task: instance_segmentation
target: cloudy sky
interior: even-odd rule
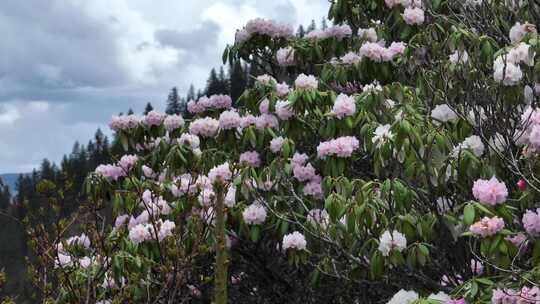
[[[0,30],[2,38],[0,45],[0,142],[0,173],[27,172],[38,165],[44,157],[58,162],[63,154],[70,151],[76,139],[85,144],[99,126],[110,135],[106,125],[112,115],[133,108],[139,115],[147,101],[163,111],[167,92],[173,86],[177,86],[183,94],[192,82],[197,88],[203,88],[210,68],[220,65],[221,54],[226,44],[233,41],[235,30],[251,19],[257,17],[272,18],[295,26],[309,23],[311,19],[320,20],[327,12],[328,0],[53,0],[0,0]]]

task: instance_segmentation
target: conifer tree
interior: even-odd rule
[[[149,102],[148,102],[145,107],[143,114],[145,115],[147,114],[154,109],[151,103]]]
[[[178,114],[181,112],[180,105],[180,98],[178,94],[178,91],[176,87],[173,87],[170,92],[167,99],[166,112],[168,114]]]

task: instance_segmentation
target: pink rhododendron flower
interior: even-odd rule
[[[277,81],[272,76],[265,74],[258,76],[256,78],[257,83],[259,83],[263,85],[269,85],[273,86],[277,84]]]
[[[199,148],[200,144],[200,140],[198,136],[196,135],[191,134],[187,133],[183,133],[177,140],[178,144],[185,145],[189,146],[191,149],[195,149]]]
[[[170,115],[165,118],[164,123],[165,129],[170,132],[175,130],[184,126],[185,123],[183,118],[182,117],[182,116],[174,114],[175,115]]]
[[[527,232],[528,233],[533,236],[540,236],[540,208],[538,208],[535,213],[533,210],[527,210],[523,216],[522,221],[524,227]]]
[[[242,117],[241,118],[240,127],[242,128],[246,128],[252,125],[255,125],[257,118],[254,116],[250,114],[247,115]]]
[[[324,194],[322,188],[321,182],[317,177],[313,177],[308,183],[304,185],[303,190],[303,194],[307,196],[311,196],[317,199],[322,199]]]
[[[230,111],[225,111],[220,114],[219,121],[219,128],[222,130],[226,130],[235,129],[239,127],[240,127],[241,119],[240,115],[234,110],[228,110]]]
[[[291,47],[287,47],[285,48],[281,48],[277,51],[276,56],[277,61],[279,65],[284,67],[286,66],[290,66],[295,65],[295,52],[293,48]]]
[[[284,97],[288,95],[290,91],[290,89],[288,85],[284,82],[276,84],[276,93],[278,97]]]
[[[483,264],[479,261],[472,259],[471,260],[471,270],[473,274],[480,275],[483,273],[484,268]]]
[[[347,116],[352,116],[356,111],[356,102],[354,98],[355,97],[350,97],[344,94],[339,94],[336,99],[333,106],[332,113],[334,113],[335,114],[337,118],[341,119],[346,117]]]
[[[304,235],[297,231],[294,231],[293,233],[285,235],[283,238],[282,244],[282,248],[285,250],[291,249],[298,250],[306,250],[307,246],[307,242],[304,236]]]
[[[123,155],[120,160],[118,164],[125,172],[128,172],[134,167],[138,160],[138,157],[135,155]]]
[[[159,126],[164,120],[166,115],[162,113],[159,113],[155,111],[151,111],[147,114],[146,114],[143,120],[146,125],[149,126]]]
[[[215,119],[208,117],[197,119],[191,122],[189,129],[190,133],[196,135],[203,137],[213,137],[217,134],[219,126],[219,121]]]
[[[276,153],[276,154],[281,152],[282,147],[285,140],[282,136],[275,138],[270,141],[270,149],[272,153]]]
[[[217,182],[226,182],[231,180],[232,178],[232,173],[229,167],[229,165],[227,162],[225,163],[217,166],[213,168],[209,171],[208,177],[211,183],[213,184]]]
[[[272,128],[276,128],[279,126],[279,122],[276,116],[275,116],[271,114],[263,114],[255,118],[255,125],[257,129]]]
[[[270,101],[266,98],[264,99],[263,99],[259,105],[259,110],[261,114],[268,114],[269,110]]]
[[[355,137],[349,136],[344,136],[346,137],[341,137],[324,142],[320,143],[317,148],[317,154],[319,158],[323,159],[328,156],[345,157],[350,157],[354,151],[359,148],[359,141]]]
[[[295,85],[296,89],[305,90],[316,90],[318,86],[318,81],[315,76],[311,75],[300,74],[296,79],[295,81]]]
[[[479,179],[475,181],[472,188],[473,196],[481,202],[485,204],[494,205],[502,203],[506,201],[508,195],[508,191],[506,185],[502,182],[498,181],[496,177],[493,176],[490,180]]]
[[[292,159],[291,160],[291,165],[293,168],[297,166],[304,166],[304,165],[307,161],[309,158],[307,154],[295,152]]]
[[[474,234],[483,237],[491,236],[495,234],[504,228],[505,224],[503,219],[496,216],[491,218],[485,217],[479,221],[470,226],[470,231]]]
[[[501,82],[505,85],[510,86],[516,85],[520,82],[523,77],[523,73],[519,65],[510,61],[506,55],[501,55],[495,59],[493,66],[494,72],[493,76],[495,81]]]
[[[359,28],[357,34],[360,38],[368,39],[367,40],[371,42],[376,42],[378,38],[377,35],[375,28],[369,28],[365,29]]]
[[[293,174],[296,179],[301,182],[308,181],[312,180],[316,175],[316,172],[312,165],[308,163],[305,167],[300,165],[296,166],[293,167]]]
[[[327,211],[323,209],[313,209],[308,212],[307,219],[308,222],[313,225],[320,228],[325,229],[328,227],[330,219]]]
[[[522,24],[518,22],[510,29],[509,33],[509,37],[512,43],[515,43],[521,41],[524,36],[528,33],[536,33],[536,28],[533,24],[527,23]]]
[[[129,239],[135,244],[139,244],[151,238],[150,230],[148,226],[145,224],[139,224],[130,229],[129,234]]]
[[[126,176],[125,175],[125,173],[123,169],[119,166],[112,165],[108,164],[109,165],[100,165],[95,169],[95,173],[100,175],[109,180],[116,181],[120,177]]]
[[[242,153],[239,158],[239,162],[246,165],[253,167],[259,167],[261,164],[259,153],[255,151],[249,151]]]
[[[354,52],[349,52],[340,58],[340,60],[341,62],[346,65],[353,65],[359,63],[362,59],[362,57],[356,53]]]
[[[173,231],[175,228],[175,223],[169,220],[165,220],[165,221],[160,223],[160,229],[158,233],[158,240],[161,241],[168,237],[172,236],[173,232]]]
[[[242,214],[244,221],[249,225],[259,225],[263,223],[264,223],[265,219],[266,219],[267,215],[266,209],[261,205],[257,203],[253,203],[244,210]]]
[[[117,132],[121,130],[129,130],[134,128],[138,126],[139,122],[139,118],[136,115],[132,114],[131,115],[123,116],[113,116],[111,121],[109,125],[111,129]]]
[[[410,25],[419,25],[423,23],[425,18],[424,15],[424,10],[420,8],[413,8],[407,7],[409,8],[405,8],[404,12],[402,15],[405,22],[406,23]]]
[[[278,118],[285,121],[290,119],[290,118],[294,116],[294,113],[288,101],[278,100],[276,103],[275,108],[276,114]]]

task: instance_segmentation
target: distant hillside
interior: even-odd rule
[[[9,188],[12,195],[17,194],[15,193],[16,189],[16,182],[18,178],[19,174],[20,173],[9,173],[5,174],[0,174],[0,178]]]

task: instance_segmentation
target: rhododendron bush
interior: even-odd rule
[[[151,112],[144,117],[116,116],[109,125],[121,139],[127,153],[115,163],[102,165],[86,179],[86,190],[90,199],[82,210],[84,234],[74,236],[67,232],[65,221],[46,231],[34,229],[34,247],[39,257],[33,277],[45,298],[62,303],[169,303],[200,302],[277,303],[309,302],[327,303],[540,303],[540,218],[538,160],[540,145],[540,82],[539,39],[535,26],[540,20],[540,4],[536,1],[491,0],[475,1],[372,0],[368,1],[330,0],[329,18],[335,25],[297,37],[288,25],[261,19],[249,21],[223,53],[224,62],[240,59],[259,66],[265,71],[237,101],[222,95],[206,96],[188,103],[191,119]]]

